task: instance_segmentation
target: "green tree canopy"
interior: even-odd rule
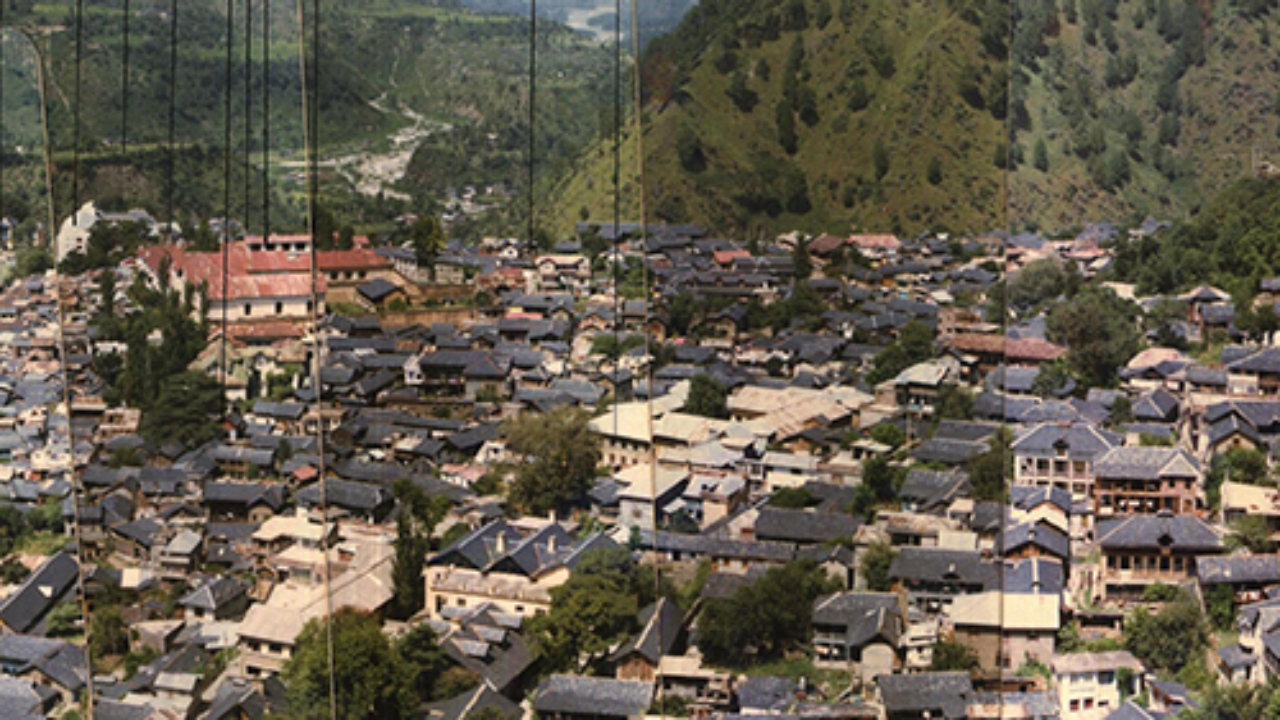
[[[581,500],[590,485],[600,460],[600,440],[588,427],[589,417],[586,411],[568,406],[562,406],[544,414],[523,414],[506,425],[508,448],[521,459],[515,467],[515,479],[511,487],[509,499],[524,511],[542,514],[554,509],[563,509]]]
[[[530,637],[536,651],[550,669],[581,672],[601,661],[611,649],[638,629],[638,614],[642,600],[652,597],[652,590],[646,591],[630,555],[623,547],[589,553],[564,584],[552,590],[552,608],[549,613],[534,618],[529,624]]]
[[[684,411],[691,414],[711,418],[727,419],[729,414],[726,402],[728,393],[724,385],[706,373],[698,373],[691,378],[688,396],[685,404]]]
[[[891,589],[890,568],[894,559],[897,555],[897,551],[890,543],[881,541],[870,544],[863,553],[859,563],[858,569],[866,585],[867,590],[874,592],[886,592]]]
[[[1068,359],[1075,374],[1088,387],[1112,387],[1118,382],[1117,369],[1139,351],[1139,334],[1135,323],[1136,306],[1120,298],[1108,289],[1094,285],[1083,289],[1070,300],[1056,305],[1048,315],[1049,338],[1068,347]]]
[[[411,697],[406,691],[405,669],[388,638],[383,634],[376,617],[344,607],[332,615],[333,659],[333,686],[336,691],[337,718],[348,720],[402,717]],[[297,640],[293,656],[285,665],[282,676],[289,693],[291,712],[299,717],[328,717],[330,704],[330,671],[326,621],[321,617],[307,622]]]
[[[718,663],[740,663],[749,657],[772,658],[805,645],[810,637],[813,603],[819,596],[837,590],[837,584],[811,559],[790,562],[784,567],[771,569],[755,583],[739,588],[729,600],[713,600],[706,605],[699,626],[699,645],[708,661]]]
[[[1197,660],[1202,656],[1209,639],[1208,624],[1198,604],[1181,592],[1177,600],[1166,603],[1157,613],[1150,613],[1144,608],[1137,609],[1127,618],[1124,628],[1124,646],[1151,669],[1178,673],[1190,662]]]

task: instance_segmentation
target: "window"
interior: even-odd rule
[[[283,302],[275,302],[275,314],[279,315],[283,313]]]
[[[1074,699],[1070,701],[1070,711],[1074,712],[1078,712],[1080,709],[1080,699]]]
[[[251,304],[247,303],[244,305],[243,312],[244,316],[250,316],[251,314],[252,308]]]

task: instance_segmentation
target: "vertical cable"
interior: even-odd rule
[[[220,352],[220,377],[224,409],[227,405],[228,339],[228,307],[230,299],[229,276],[229,250],[231,239],[231,174],[232,152],[231,144],[232,130],[232,85],[234,0],[226,0],[226,44],[225,63],[226,91],[224,99],[224,177],[223,220],[221,236],[222,268],[222,298]]]
[[[318,99],[320,48],[320,0],[313,0],[313,78],[309,88],[307,81],[304,0],[296,0],[299,29],[299,57],[301,81],[304,142],[304,158],[308,177],[307,197],[309,234],[311,239],[310,269],[311,304],[307,312],[313,349],[311,376],[317,425],[316,430],[318,462],[318,488],[322,529],[320,547],[323,557],[326,610],[325,619],[329,691],[329,709],[332,720],[338,717],[335,650],[334,646],[328,513],[323,408],[323,389],[321,383],[322,355],[324,344],[319,332],[320,301],[317,278],[316,213],[318,186]]]
[[[129,124],[128,105],[130,86],[130,14],[131,7],[130,0],[124,0],[123,17],[122,73],[121,130],[121,150],[123,156],[128,153],[128,128]]]
[[[170,0],[169,61],[169,111],[167,132],[168,154],[166,190],[168,240],[173,241],[177,238],[175,219],[176,116],[177,68],[178,40],[178,0]]]
[[[76,556],[76,580],[82,619],[85,626],[84,654],[85,660],[85,709],[89,718],[94,717],[95,697],[95,681],[92,669],[88,596],[85,590],[84,544],[80,519],[81,500],[83,494],[82,479],[78,472],[75,457],[75,440],[72,427],[70,377],[67,361],[68,352],[65,334],[66,320],[66,308],[63,299],[61,271],[54,265],[54,287],[58,317],[56,339],[59,355],[62,403],[65,415],[68,448],[66,472],[72,487],[72,527]],[[45,59],[35,37],[27,35],[36,55],[35,65],[43,142],[48,229],[46,235],[50,245],[55,245],[56,213],[53,188],[54,176],[48,110]],[[79,104],[74,109],[78,126]],[[78,53],[76,59],[77,69],[81,60]],[[72,179],[78,186],[78,176]]]
[[[271,62],[270,41],[270,31],[271,23],[270,0],[263,0],[262,75],[262,161],[263,192],[262,201],[262,232],[264,244],[270,240],[270,177],[269,138],[270,116],[269,108],[270,88],[270,66]]]
[[[651,536],[656,545],[658,534],[658,516],[657,459],[656,447],[653,438],[653,378],[652,341],[650,333],[651,305],[650,277],[647,260],[646,190],[644,164],[642,94],[640,61],[638,7],[639,0],[630,0],[631,24],[631,46],[633,57],[633,115],[635,139],[639,218],[638,218],[642,265],[642,290],[644,294],[644,345],[646,361],[645,366],[647,393],[646,423],[650,449],[649,484],[651,491]],[[659,564],[653,563],[655,608],[654,619],[658,636],[662,637],[661,618],[656,604],[660,599],[661,578]],[[655,703],[662,703],[662,680],[660,666],[655,667]]]
[[[529,104],[528,111],[529,115],[528,182],[527,196],[528,208],[528,238],[531,248],[535,241],[535,223],[534,188],[535,166],[536,80],[537,40],[538,35],[537,16],[537,0],[530,0],[530,40],[529,63]]]
[[[614,313],[613,325],[615,353],[613,387],[614,391],[613,428],[615,438],[619,437],[619,400],[618,383],[621,367],[621,329],[626,301],[621,298],[619,278],[620,272],[620,210],[621,140],[623,91],[621,86],[622,38],[621,30],[622,0],[615,0],[614,55],[614,112],[612,132],[613,150],[612,180],[613,184],[613,229],[610,258],[610,272],[613,295]]]
[[[6,164],[4,157],[4,139],[7,128],[4,118],[3,103],[0,102],[0,223],[6,218],[6,198],[4,188],[4,171]],[[0,0],[0,101],[4,99],[4,76],[7,69],[7,64],[5,54],[7,47],[5,40],[6,16],[6,3]],[[14,229],[11,227],[6,230],[10,246],[14,244]]]
[[[252,19],[253,5],[252,0],[245,0],[244,91],[245,95],[244,120],[245,141],[244,154],[244,222],[246,235],[249,231],[252,177],[251,169],[252,119],[251,109],[252,97]]]
[[[75,11],[75,53],[73,135],[73,208],[72,223],[78,223],[78,211],[81,205],[79,180],[81,136],[81,121],[80,114],[82,94],[83,24],[83,0],[76,0]],[[57,256],[55,247],[55,261],[61,260]]]

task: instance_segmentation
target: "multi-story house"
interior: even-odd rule
[[[1014,457],[1013,486],[1057,487],[1070,492],[1073,500],[1084,500],[1092,497],[1095,478],[1094,463],[1098,458],[1123,444],[1123,437],[1086,423],[1044,423],[1033,427],[1016,439],[1011,446]]]
[[[1099,518],[1128,514],[1154,514],[1163,510],[1175,514],[1191,514],[1203,505],[1203,473],[1199,462],[1183,449],[1166,447],[1117,447],[1098,457],[1094,464],[1096,479],[1094,486],[1095,512]]]
[[[526,536],[510,523],[500,519],[469,533],[429,560],[424,572],[427,610],[431,617],[439,619],[460,609],[474,608],[486,603],[497,611],[528,617],[547,613],[551,606],[551,589],[563,584],[579,561],[592,550],[617,547],[607,536],[597,533],[580,540],[574,539],[559,523],[549,523]]]
[[[1135,515],[1125,518],[1098,521],[1097,542],[1103,557],[1100,593],[1108,598],[1127,597],[1140,598],[1145,587],[1154,584],[1177,584],[1196,577],[1197,557],[1223,552],[1223,542],[1217,531],[1198,517],[1162,511],[1159,515]]]
[[[859,677],[864,685],[870,684],[877,676],[901,671],[903,665],[902,636],[905,629],[900,597],[891,593],[842,592],[817,598],[813,607],[814,651],[818,662],[845,668]]]
[[[1143,666],[1135,657],[1125,650],[1099,653],[1080,653],[1055,656],[1052,660],[1053,685],[1058,696],[1061,720],[1104,720],[1123,703],[1123,697],[1135,695],[1141,690]]]
[[[915,608],[927,616],[937,615],[949,607],[957,596],[975,594],[997,589],[999,585],[999,566],[983,558],[982,554],[976,551],[953,550],[922,547],[903,547],[891,564],[890,575],[894,590],[905,597],[907,606]]]

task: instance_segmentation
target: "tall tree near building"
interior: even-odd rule
[[[515,475],[509,498],[514,505],[529,513],[542,514],[552,510],[564,509],[581,500],[591,483],[600,460],[600,440],[588,427],[589,415],[583,410],[565,405],[545,414],[525,413],[505,425],[509,451],[520,458],[514,467]]]

